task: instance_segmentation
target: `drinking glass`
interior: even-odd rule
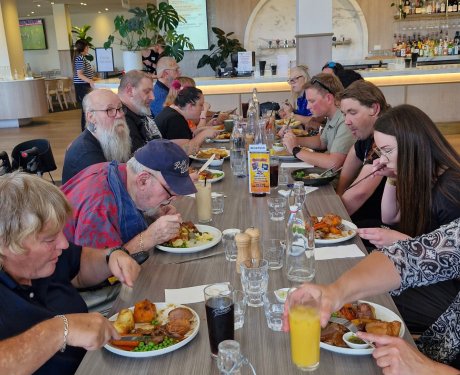
[[[291,357],[294,364],[302,371],[314,371],[319,366],[320,356],[320,318],[321,290],[314,288],[307,289],[303,288],[289,290],[287,301],[290,331]]]
[[[211,350],[211,354],[213,357],[217,357],[219,343],[225,340],[234,340],[234,314],[233,291],[232,286],[226,283],[219,283],[207,286],[204,290],[205,303],[208,331]]]
[[[263,256],[268,262],[268,268],[271,270],[275,270],[283,268],[284,250],[284,241],[277,239],[270,239],[264,241],[263,246]]]
[[[252,260],[250,266],[245,263],[241,263],[240,267],[241,271],[241,282],[244,292],[248,299],[248,305],[254,307],[259,307],[263,305],[262,296],[266,293],[268,284],[268,262],[264,259],[259,260]]]
[[[278,187],[287,187],[289,180],[288,170],[289,169],[280,167],[278,173]]]
[[[264,308],[267,324],[270,329],[274,331],[281,331],[282,327],[284,307],[284,303],[280,303],[277,299],[273,291],[268,291],[263,297]]]
[[[201,223],[207,223],[212,221],[211,198],[211,184],[209,183],[206,184],[199,182],[194,184],[197,190],[195,194],[196,199],[195,200],[197,211],[198,221]]]
[[[277,197],[271,197],[267,199],[267,201],[269,210],[269,214],[270,220],[275,221],[283,221],[285,216],[286,207],[287,201],[285,198]]]
[[[278,186],[279,166],[279,160],[277,156],[275,155],[271,155],[270,158],[270,187],[276,187]]]
[[[237,257],[237,249],[235,240],[235,236],[236,234],[241,232],[240,229],[235,229],[231,228],[233,229],[227,229],[222,232],[222,238],[225,254],[225,256],[226,260],[231,261],[236,261]]]
[[[212,213],[215,214],[222,214],[224,211],[224,194],[220,192],[212,192],[211,196],[212,204]]]
[[[234,311],[234,329],[236,330],[242,328],[244,324],[247,302],[247,298],[243,291],[239,290],[235,290],[233,293]]]

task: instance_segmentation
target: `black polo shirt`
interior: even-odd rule
[[[0,299],[1,303],[0,314],[0,340],[15,336],[41,322],[60,314],[83,313],[87,312],[86,304],[72,285],[71,281],[77,274],[80,267],[81,247],[71,244],[68,249],[64,250],[58,261],[54,274],[46,278],[32,280],[32,286],[20,285],[15,281],[4,271],[0,270]],[[86,351],[81,348],[68,346],[63,353],[59,351],[40,368],[35,374],[51,375],[56,374],[62,375],[74,374]],[[19,367],[22,358],[17,358]],[[64,334],[64,325],[61,332]]]

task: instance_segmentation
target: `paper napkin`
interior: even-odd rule
[[[366,255],[359,249],[357,245],[353,244],[351,245],[322,247],[315,248],[315,260],[323,260],[344,258],[363,257]]]
[[[195,303],[204,302],[204,288],[211,284],[202,285],[191,287],[175,289],[165,289],[165,303],[184,304],[188,304]]]
[[[283,162],[285,163],[281,163],[281,168],[309,168],[314,166],[305,162],[295,162],[291,163]]]

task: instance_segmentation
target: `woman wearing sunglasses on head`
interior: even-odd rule
[[[397,229],[371,228],[358,229],[359,235],[379,248],[391,245],[395,242],[428,233],[458,218],[460,214],[460,157],[444,137],[430,118],[422,110],[410,105],[401,105],[388,110],[378,118],[375,124],[374,138],[379,159],[374,161],[375,174],[387,177],[381,204],[383,222]],[[427,287],[411,289],[397,297],[395,301],[411,332],[423,332],[447,307],[460,290],[460,282],[456,279]]]

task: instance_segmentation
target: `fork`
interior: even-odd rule
[[[359,331],[357,327],[350,321],[346,319],[342,318],[332,317],[332,315],[329,319],[329,322],[331,322],[339,324],[345,326],[349,331],[354,333],[355,334]],[[367,340],[360,338],[362,340],[366,343],[371,347],[375,349],[375,345],[371,342]]]

